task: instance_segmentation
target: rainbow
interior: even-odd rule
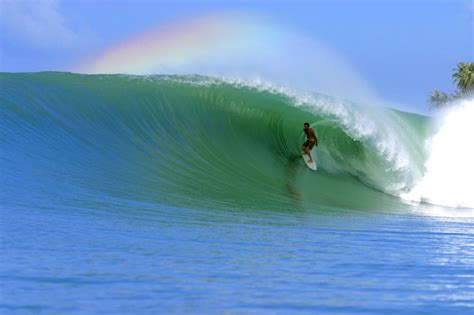
[[[210,15],[183,22],[161,25],[118,43],[107,49],[91,61],[79,67],[82,73],[115,73],[142,74],[161,73],[170,69],[213,62],[214,59],[223,62],[232,62],[224,59],[235,55],[244,55],[254,51],[263,37],[267,43],[273,36],[270,28],[254,15],[232,14],[227,13]]]

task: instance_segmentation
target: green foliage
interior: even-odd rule
[[[437,90],[434,90],[430,95],[428,99],[429,103],[430,103],[432,108],[439,108],[446,104],[450,98],[448,94]]]
[[[431,93],[428,98],[428,102],[431,104],[431,108],[440,108],[446,105],[450,101],[459,98],[474,94],[474,62],[468,63],[464,62],[460,62],[457,66],[453,71],[452,77],[456,85],[457,89],[453,94],[449,95],[447,93],[436,90]]]
[[[456,84],[459,91],[464,94],[468,93],[472,93],[474,89],[474,62],[468,63],[460,62],[457,66],[457,68],[453,69],[453,74],[452,76]]]

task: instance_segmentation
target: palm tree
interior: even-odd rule
[[[453,69],[453,73],[452,77],[454,80],[459,90],[463,94],[468,94],[474,92],[474,62],[469,63],[461,62],[457,64],[457,68]]]
[[[427,101],[431,104],[430,108],[441,108],[449,102],[469,95],[474,95],[474,62],[466,63],[468,62],[460,62],[457,66],[453,71],[452,77],[458,89],[453,93],[449,95],[446,93],[436,90],[430,94]]]
[[[439,108],[446,104],[447,103],[449,99],[449,95],[446,93],[436,90],[435,91],[431,93],[428,99],[429,103],[431,103],[431,107],[434,108]]]

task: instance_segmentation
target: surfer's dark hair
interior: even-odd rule
[[[307,122],[305,122],[304,125],[309,127],[311,125]]]

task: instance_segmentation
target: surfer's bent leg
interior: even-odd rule
[[[308,142],[306,146],[305,145],[305,150],[306,154],[309,156],[309,161],[308,161],[309,163],[313,162],[312,157],[310,153],[310,151],[313,147],[315,143],[314,141],[306,141]],[[306,145],[306,142],[305,143]]]
[[[302,151],[306,154],[310,153],[309,152],[308,147],[310,143],[311,142],[307,141],[302,145]]]

